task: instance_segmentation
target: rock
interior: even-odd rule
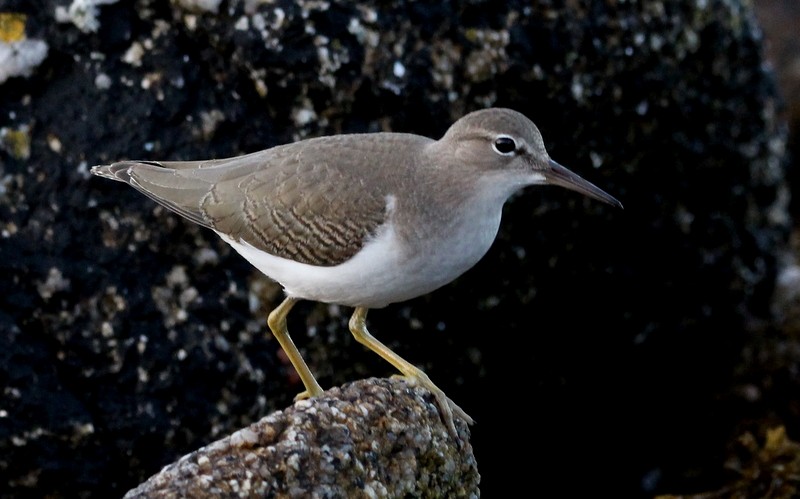
[[[468,427],[459,420],[459,443],[453,439],[442,422],[430,395],[419,388],[411,388],[402,380],[369,379],[331,389],[320,397],[298,402],[288,409],[274,413],[249,426],[183,457],[126,494],[125,499],[140,499],[158,497],[181,497],[204,498],[227,497],[429,497],[479,498],[477,465],[469,441]]]

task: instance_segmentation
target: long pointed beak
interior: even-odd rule
[[[549,163],[550,169],[543,172],[547,183],[560,186],[580,193],[592,198],[619,208],[623,208],[622,203],[612,196],[591,183],[587,181],[551,159]]]

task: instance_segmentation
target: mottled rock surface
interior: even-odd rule
[[[333,498],[384,497],[477,498],[480,479],[466,424],[458,420],[459,442],[454,439],[443,424],[429,393],[402,380],[369,379],[331,389],[320,397],[295,403],[292,407],[272,414],[249,426],[183,457],[126,494],[126,498],[186,497],[199,498],[230,497],[324,497]]]
[[[25,15],[25,38],[47,43],[46,59],[0,84],[0,497],[117,497],[175,459],[288,405],[302,387],[265,328],[266,313],[280,300],[280,291],[210,233],[165,212],[130,188],[89,176],[89,166],[118,159],[197,159],[241,154],[316,134],[389,130],[437,136],[466,111],[501,105],[522,111],[539,125],[552,157],[623,201],[623,212],[556,188],[531,188],[508,204],[498,240],[485,259],[458,281],[423,298],[369,313],[370,331],[420,367],[478,422],[471,435],[485,497],[501,496],[507,488],[525,487],[534,495],[586,496],[599,490],[632,497],[690,490],[718,490],[727,478],[719,462],[728,441],[741,434],[742,424],[770,415],[797,441],[800,402],[795,354],[776,357],[759,349],[758,340],[775,334],[773,292],[790,226],[784,126],[773,76],[763,60],[762,35],[746,0],[515,2],[357,2],[228,0],[221,2],[4,0],[0,10]],[[393,370],[353,341],[346,328],[350,310],[301,302],[289,317],[289,327],[324,388]],[[521,459],[505,451],[510,445],[525,450]]]

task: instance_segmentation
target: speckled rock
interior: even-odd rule
[[[2,12],[26,14],[25,37],[47,43],[47,57],[26,76],[12,76],[0,86],[0,388],[0,497],[117,497],[169,462],[289,404],[302,387],[265,327],[266,313],[281,299],[280,288],[259,275],[213,234],[169,214],[131,189],[90,177],[89,166],[118,159],[197,159],[235,155],[318,134],[390,130],[438,137],[464,112],[491,105],[516,108],[538,123],[551,156],[621,200],[627,208],[621,212],[558,189],[531,188],[508,203],[498,240],[484,260],[452,285],[414,301],[370,312],[370,331],[426,373],[479,423],[471,431],[484,497],[500,496],[510,487],[523,487],[534,495],[589,496],[599,490],[635,497],[676,490],[717,490],[720,449],[737,434],[741,420],[800,406],[800,390],[765,391],[760,384],[795,377],[796,365],[741,361],[774,320],[773,293],[790,224],[784,125],[773,77],[762,56],[762,37],[748,0],[663,1],[575,0],[570,2],[237,0],[191,1],[4,0]],[[301,302],[289,317],[289,328],[324,389],[367,376],[389,376],[393,369],[354,342],[347,330],[348,309]],[[751,371],[769,365],[780,370],[765,377]],[[525,451],[523,460],[504,451],[510,444]],[[731,380],[755,380],[745,391]]]
[[[127,499],[184,497],[199,498],[234,497],[311,497],[342,498],[377,497],[478,498],[480,478],[469,441],[469,430],[463,421],[458,420],[459,442],[454,439],[442,423],[430,394],[399,379],[369,379],[326,391],[323,396],[298,402],[286,410],[274,413],[249,426],[183,457],[126,494]]]

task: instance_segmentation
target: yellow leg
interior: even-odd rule
[[[420,385],[428,390],[433,394],[440,409],[445,423],[453,435],[457,436],[453,418],[454,413],[471,424],[475,423],[471,417],[465,413],[462,409],[446,396],[443,391],[436,386],[423,371],[406,361],[370,334],[367,330],[365,321],[368,309],[359,306],[354,312],[349,323],[350,330],[357,341],[376,353],[400,371],[409,380]]]
[[[296,396],[294,400],[298,400],[321,395],[323,391],[311,372],[292,340],[288,332],[286,322],[286,318],[289,312],[298,301],[294,298],[288,297],[268,315],[268,325],[273,334],[276,338],[300,377],[305,387],[305,391]]]

